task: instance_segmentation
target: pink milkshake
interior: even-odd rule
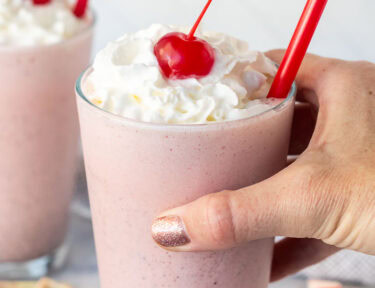
[[[204,288],[213,287],[230,288],[267,287],[273,248],[273,239],[263,239],[228,251],[193,253],[173,253],[162,250],[152,239],[150,230],[154,217],[164,210],[187,203],[207,194],[227,189],[237,189],[263,180],[273,175],[285,167],[294,105],[295,86],[285,101],[261,99],[267,95],[272,77],[277,72],[274,64],[261,53],[250,51],[244,42],[219,33],[203,33],[199,35],[214,47],[217,59],[209,76],[200,79],[168,80],[161,73],[151,49],[161,36],[169,32],[185,29],[154,24],[149,29],[125,36],[107,46],[97,57],[93,65],[77,83],[78,104],[82,137],[102,288],[136,287],[149,288],[162,287],[185,288]]]
[[[0,33],[0,98],[3,105],[0,105],[0,189],[0,278],[17,278],[40,277],[48,271],[55,251],[63,242],[68,222],[69,208],[73,188],[78,145],[78,127],[74,96],[71,91],[76,77],[88,65],[91,47],[93,19],[88,16],[84,19],[75,19],[66,3],[58,0],[41,7],[35,7],[28,1],[5,1],[0,14],[7,21]]]

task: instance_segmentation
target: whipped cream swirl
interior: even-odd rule
[[[52,44],[57,43],[70,38],[77,34],[88,26],[90,21],[89,19],[78,19],[72,12],[72,3],[65,0],[53,0],[51,3],[43,5],[33,5],[32,0],[0,0],[0,46],[32,46]]]
[[[163,76],[153,51],[154,46],[161,37],[168,33],[177,31],[187,33],[188,29],[178,27],[155,24],[149,28],[133,34],[128,34],[115,41],[110,43],[97,55],[93,66],[93,70],[88,76],[83,86],[84,91],[90,101],[101,108],[115,114],[128,118],[146,122],[180,124],[197,124],[233,120],[249,117],[263,112],[271,108],[276,102],[265,100],[273,78],[277,70],[272,61],[259,52],[249,50],[247,43],[221,33],[203,32],[198,31],[196,36],[208,42],[215,50],[215,63],[209,75],[199,79],[170,80]]]

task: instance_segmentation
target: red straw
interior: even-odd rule
[[[88,6],[88,0],[77,0],[76,6],[75,7],[73,11],[73,12],[77,18],[81,18],[84,17],[85,14]]]
[[[308,0],[302,15],[300,19],[291,41],[276,75],[267,98],[286,98],[296,77],[298,71],[300,67],[317,26],[324,10],[328,0]]]

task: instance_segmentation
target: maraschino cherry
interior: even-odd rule
[[[77,0],[77,2],[75,6],[74,5],[73,14],[78,18],[83,18],[85,15],[88,5],[88,0]],[[34,5],[45,5],[50,3],[52,1],[50,0],[32,0]]]
[[[50,0],[33,0],[33,4],[36,5],[43,5],[48,4],[52,1]]]
[[[208,75],[212,69],[215,61],[215,50],[205,41],[194,36],[195,33],[212,0],[209,0],[197,20],[195,24],[188,35],[178,32],[169,33],[162,37],[154,47],[154,51],[160,67],[166,78],[173,79],[200,78]]]

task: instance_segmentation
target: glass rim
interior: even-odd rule
[[[67,39],[64,39],[55,43],[38,45],[29,45],[31,46],[23,45],[0,45],[0,52],[5,52],[10,51],[8,52],[23,51],[37,49],[42,49],[60,46],[71,42],[74,41],[80,37],[85,34],[93,31],[96,26],[97,22],[97,14],[95,10],[90,6],[88,10],[88,11],[91,15],[90,14],[91,17],[89,25],[85,26],[82,30],[75,34],[71,37]]]
[[[81,74],[77,80],[75,88],[77,95],[91,108],[100,113],[104,116],[110,117],[124,123],[136,125],[146,127],[144,126],[158,128],[164,127],[173,128],[188,128],[192,129],[206,127],[217,127],[230,124],[234,124],[238,123],[243,122],[263,116],[271,112],[280,110],[284,107],[290,102],[294,99],[297,93],[297,87],[296,82],[293,82],[292,86],[289,92],[288,97],[278,104],[260,113],[243,118],[231,120],[223,121],[219,121],[207,123],[191,124],[192,123],[187,124],[165,123],[147,122],[129,118],[116,114],[101,108],[92,103],[85,95],[82,89],[82,83],[85,78],[93,71],[93,67],[91,66],[84,70]]]

